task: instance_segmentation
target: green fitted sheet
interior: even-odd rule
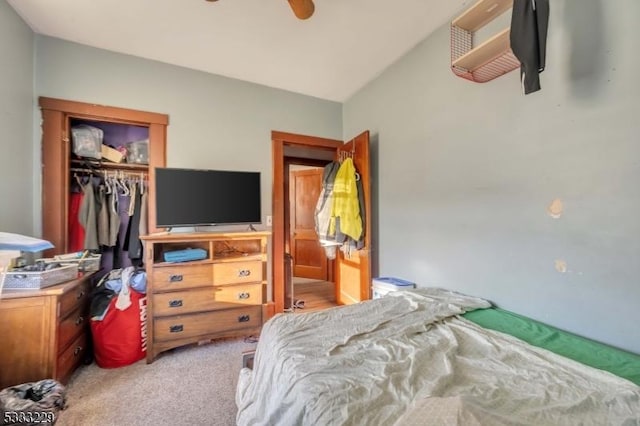
[[[626,379],[640,386],[640,355],[631,353],[569,333],[517,314],[497,308],[475,310],[467,313],[463,317],[483,327],[505,333],[518,338],[532,345],[546,349],[555,353],[596,368],[607,371]]]

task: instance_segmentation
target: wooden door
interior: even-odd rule
[[[293,276],[321,280],[327,280],[327,260],[324,249],[320,246],[315,228],[315,209],[321,190],[323,169],[318,168],[291,172],[290,183],[291,252],[293,260]]]
[[[349,256],[338,250],[335,263],[336,270],[335,275],[336,299],[338,304],[353,304],[370,298],[371,274],[371,202],[370,177],[369,132],[366,131],[337,149],[337,159],[348,157],[352,158],[362,186],[364,197],[364,247],[360,250],[355,251]]]

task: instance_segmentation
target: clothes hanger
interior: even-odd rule
[[[105,194],[111,194],[112,192],[111,184],[108,178],[108,176],[107,171],[103,171],[103,178],[105,186]]]
[[[74,178],[80,187],[84,186],[83,185],[80,178],[77,173],[78,172],[74,172],[73,175]]]
[[[122,189],[122,196],[126,196],[130,195],[130,190],[126,184],[123,180],[123,174],[122,176],[118,170],[115,174],[114,178],[114,182],[118,188]]]
[[[140,190],[140,194],[143,195],[145,190],[144,185],[144,173],[142,172],[140,172],[139,179]]]

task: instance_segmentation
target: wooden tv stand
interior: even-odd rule
[[[271,232],[254,232],[212,233],[161,233],[141,237],[145,245],[145,264],[147,275],[147,363],[151,363],[160,352],[185,345],[219,338],[258,334],[263,323],[263,308],[266,304],[267,239]],[[164,262],[163,252],[186,248],[201,248],[208,252],[207,258],[195,261],[175,263]]]

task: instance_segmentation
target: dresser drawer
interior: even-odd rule
[[[65,384],[66,384],[71,374],[80,363],[84,360],[87,349],[87,333],[82,333],[63,353],[58,356],[57,363],[57,372],[56,376],[58,380]]]
[[[161,318],[154,319],[154,341],[167,341],[189,338],[244,328],[261,327],[261,317],[262,306],[248,306],[245,307],[195,314]]]
[[[79,306],[85,306],[88,304],[90,293],[90,284],[88,281],[84,281],[76,287],[62,295],[59,300],[59,310],[58,317],[63,318],[65,317]]]
[[[180,265],[165,267],[160,267],[154,268],[152,273],[153,287],[153,291],[175,290],[205,286],[211,284],[212,278],[212,268],[210,264],[201,264],[197,265]]]
[[[157,293],[152,296],[153,300],[153,311],[156,316],[162,316],[191,313],[228,308],[238,304],[251,305],[257,305],[262,303],[262,299],[261,290],[262,284],[242,284],[230,286],[200,288],[179,292]]]
[[[253,284],[247,284],[231,285],[219,287],[216,287],[215,297],[218,302],[225,302],[241,304],[258,305],[262,304],[262,283],[257,283]]]
[[[213,279],[215,285],[221,285],[252,282],[261,282],[263,279],[262,268],[263,262],[259,261],[232,262],[224,263],[218,263],[213,265]]]
[[[60,321],[58,328],[58,342],[57,353],[62,352],[78,335],[86,330],[86,319],[84,306],[82,306]]]

